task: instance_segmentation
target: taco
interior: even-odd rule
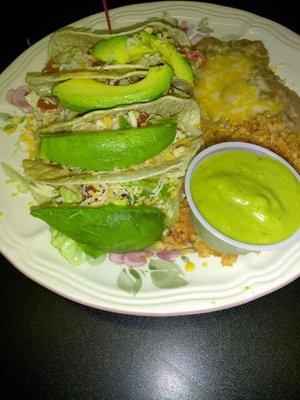
[[[78,244],[84,253],[97,257],[99,253],[111,252],[130,252],[140,250],[153,244],[163,235],[167,227],[175,223],[179,214],[179,203],[181,199],[182,178],[191,159],[203,143],[201,133],[197,127],[200,123],[198,106],[194,101],[167,96],[150,103],[139,104],[105,111],[95,111],[77,118],[51,125],[39,131],[39,152],[35,160],[24,160],[23,168],[33,194],[40,204],[32,209],[32,215],[42,219],[57,231]],[[83,167],[96,166],[92,170]],[[116,230],[121,236],[113,234]]]
[[[56,32],[51,36],[48,49],[48,64],[43,72],[51,72],[63,70],[98,68],[108,64],[123,64],[134,63],[148,67],[161,64],[162,58],[158,51],[153,51],[151,46],[140,39],[140,33],[145,32],[165,41],[173,44],[176,49],[179,49],[190,46],[190,41],[188,36],[183,30],[167,21],[160,19],[149,19],[145,22],[117,30],[112,34],[108,34],[104,31],[82,28],[70,27],[66,27]],[[98,58],[93,50],[97,44],[107,40],[112,40],[109,53],[109,59],[104,61]],[[125,36],[130,40],[121,43]],[[125,54],[120,54],[125,44]],[[114,54],[117,58],[111,57]],[[104,48],[105,52],[108,47]]]
[[[160,174],[164,171],[177,175],[183,175],[186,165],[202,144],[202,137],[200,131],[196,128],[200,121],[198,106],[194,100],[182,99],[170,96],[166,96],[153,102],[118,108],[109,110],[95,111],[67,121],[57,123],[39,130],[39,153],[35,160],[24,160],[24,168],[28,179],[43,183],[48,183],[61,181],[75,183],[79,180],[94,182],[100,180],[108,182],[129,181]],[[76,151],[68,150],[73,147]]]
[[[179,214],[179,203],[181,199],[181,181],[177,179],[165,179],[151,179],[120,185],[108,184],[80,185],[67,188],[62,186],[57,189],[59,196],[53,198],[51,202],[45,202],[31,208],[31,215],[41,219],[47,223],[55,233],[58,232],[75,242],[81,249],[85,253],[93,258],[97,258],[101,254],[109,252],[118,253],[139,251],[144,249],[158,241],[163,235],[167,234],[167,229],[177,221]]]
[[[39,105],[41,98],[45,99],[41,101],[51,102],[53,108],[74,112],[77,114],[100,109],[107,109],[119,106],[152,101],[167,94],[174,95],[183,98],[191,98],[188,93],[178,88],[171,86],[174,73],[173,69],[166,64],[148,68],[148,70],[142,67],[136,68],[129,67],[117,69],[88,70],[82,71],[62,71],[49,75],[45,75],[38,73],[31,73],[27,74],[26,81],[31,90],[30,94],[27,96],[30,103],[35,110]],[[43,107],[48,111],[48,106]]]

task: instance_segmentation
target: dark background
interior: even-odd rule
[[[11,62],[23,51],[28,47],[27,38],[32,44],[57,29],[63,26],[85,17],[96,13],[102,10],[102,0],[84,0],[80,1],[62,0],[41,0],[39,1],[27,0],[15,2],[8,0],[5,3],[5,11],[3,14],[3,23],[7,17],[7,21],[0,26],[3,39],[1,45],[1,60],[0,71]],[[295,2],[291,0],[280,1],[246,0],[220,1],[208,1],[208,3],[213,3],[242,9],[273,20],[299,33],[300,29],[299,14],[296,10]],[[119,1],[107,0],[111,8],[136,3],[140,3],[143,1]]]
[[[299,290],[299,280],[274,293],[245,305],[231,309],[204,315],[166,318],[130,317],[94,310],[71,302],[39,286],[22,275],[0,255],[0,358],[2,369],[0,394],[3,399],[47,399],[162,400],[284,400],[300,398],[299,373],[299,304],[297,294]],[[51,0],[46,2],[7,3],[1,19],[7,23],[2,24],[1,71],[27,47],[27,37],[31,44],[64,25],[102,10],[101,1],[85,1],[80,2]],[[299,33],[298,16],[292,1],[278,3],[258,1],[219,1],[216,3],[243,9],[271,19]],[[111,8],[130,2],[110,1]]]

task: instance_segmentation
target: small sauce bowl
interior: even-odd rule
[[[252,251],[255,252],[273,250],[277,250],[291,245],[300,239],[300,228],[286,239],[280,242],[264,245],[246,243],[230,238],[212,226],[203,216],[197,207],[192,197],[190,188],[191,178],[195,169],[197,168],[204,159],[214,154],[225,151],[239,150],[251,152],[261,155],[271,157],[285,166],[294,174],[298,181],[300,181],[299,173],[287,162],[283,158],[271,151],[262,147],[248,143],[240,142],[226,142],[211,146],[202,151],[193,159],[188,168],[185,178],[185,191],[188,203],[192,212],[192,219],[193,225],[198,236],[211,248],[224,253],[231,254],[245,254]]]

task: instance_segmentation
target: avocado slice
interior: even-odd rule
[[[31,215],[41,219],[57,230],[89,249],[91,254],[91,248],[95,249],[95,254],[100,251],[105,252],[131,252],[141,250],[151,245],[161,238],[164,228],[164,215],[162,211],[154,207],[141,205],[137,207],[129,206],[122,206],[111,204],[98,207],[84,207],[77,205],[66,205],[45,204],[38,206],[33,206],[30,211]]]
[[[165,40],[160,39],[153,35],[145,31],[141,31],[139,36],[144,44],[150,45],[154,52],[159,52],[165,62],[171,66],[174,70],[177,77],[188,82],[192,84],[194,80],[194,76],[192,68],[189,60],[182,55],[178,51],[173,44]]]
[[[141,42],[138,38],[135,40],[129,35],[121,35],[101,40],[96,44],[92,51],[92,55],[96,58],[102,61],[110,63],[124,64],[136,61],[143,57],[146,53],[150,54],[154,53],[153,49],[149,46]]]
[[[119,86],[113,86],[108,84],[104,84],[92,79],[83,79],[77,78],[68,80],[62,83],[57,84],[52,90],[52,94],[57,97],[61,104],[68,109],[82,113],[92,110],[99,109],[106,109],[121,105],[143,102],[147,102],[159,98],[167,93],[174,74],[173,69],[166,65],[150,68],[145,78],[136,83]]]
[[[110,170],[127,167],[141,163],[158,154],[173,142],[176,134],[177,121],[173,119],[169,119],[166,123],[158,125],[148,125],[143,127],[137,128],[114,130],[83,132],[44,133],[40,135],[40,142],[39,157],[43,159],[48,159],[55,162],[66,165],[91,170]]]
[[[118,36],[99,41],[93,49],[92,54],[94,57],[106,62],[123,64],[139,60],[142,57],[146,54],[151,54],[158,52],[166,63],[173,67],[175,74],[177,77],[190,83],[193,83],[194,79],[193,71],[189,60],[179,53],[173,44],[165,40],[160,39],[156,36],[145,31],[139,33],[140,42],[133,39],[132,36],[126,35]],[[130,38],[134,42],[130,43]]]

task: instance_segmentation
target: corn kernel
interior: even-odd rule
[[[107,128],[111,127],[112,121],[112,117],[110,116],[105,116],[103,119],[103,123],[105,128]]]
[[[194,263],[189,261],[189,262],[186,263],[184,269],[185,267],[185,271],[187,272],[191,272],[195,269],[195,265]]]
[[[168,161],[172,160],[173,159],[173,155],[171,151],[166,151],[164,154],[164,159]]]

